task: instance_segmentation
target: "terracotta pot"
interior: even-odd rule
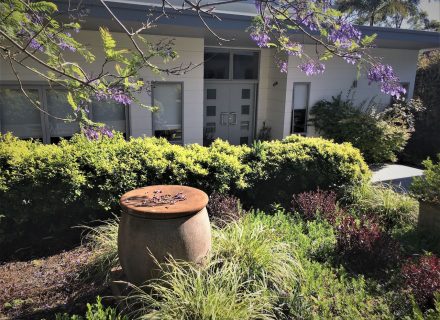
[[[183,260],[201,264],[211,248],[211,229],[206,208],[208,197],[203,191],[190,187],[174,185],[158,185],[138,189],[128,192],[121,197],[120,202],[123,212],[119,227],[118,240],[118,253],[121,266],[129,282],[139,285],[150,279],[160,276],[160,272],[151,254],[160,262],[164,262],[169,255],[178,260]],[[155,190],[161,190],[163,194],[173,195],[182,192],[187,199],[171,204],[152,206],[139,206],[139,200],[134,197],[152,196]]]
[[[440,234],[440,205],[422,201],[420,202],[419,211],[418,226],[420,230],[433,233],[434,234]]]

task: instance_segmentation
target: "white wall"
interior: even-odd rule
[[[203,65],[201,65],[191,71],[183,75],[175,76],[171,76],[152,74],[149,70],[142,71],[140,76],[146,81],[174,81],[183,82],[183,102],[184,106],[183,121],[183,133],[184,143],[203,143]],[[164,65],[160,59],[151,61],[162,67],[184,66],[190,63],[197,65],[203,62],[204,42],[203,38],[184,38],[178,37],[174,39],[174,49],[178,52],[179,56],[177,60]],[[152,117],[150,111],[135,104],[130,106],[130,129],[131,135],[136,137],[152,135]],[[74,36],[82,43],[88,46],[91,51],[95,53],[97,60],[86,69],[89,72],[99,72],[103,57],[100,37],[98,31],[91,31],[83,30]],[[0,81],[17,81],[9,66],[2,58],[0,61]],[[18,68],[21,78],[24,83],[32,81],[38,81],[43,83],[42,79],[32,72],[22,68]],[[123,48],[133,48],[131,42],[125,34],[119,33],[112,33],[115,39]],[[139,97],[140,101],[147,105],[151,105],[151,96],[144,92]],[[145,37],[152,42],[170,38],[158,36],[149,35]],[[72,55],[76,60],[78,55]]]
[[[280,72],[274,58],[274,49],[261,49],[260,68],[259,91],[258,100],[257,123],[258,130],[262,127],[262,123],[265,122],[267,126],[271,127],[271,137],[274,139],[279,139],[283,137],[283,128],[285,120],[286,88],[287,75]]]
[[[329,61],[325,62],[326,68],[324,74],[311,76],[307,76],[298,69],[298,65],[300,60],[296,57],[290,57],[286,85],[286,90],[284,110],[284,122],[282,130],[282,136],[284,137],[290,134],[290,123],[292,99],[293,82],[311,82],[310,86],[309,109],[318,101],[322,99],[328,99],[342,91],[344,95],[352,85],[353,81],[357,80],[357,86],[354,97],[356,102],[360,103],[365,100],[368,100],[374,97],[377,104],[388,104],[391,97],[380,92],[380,88],[376,82],[369,85],[364,71],[358,80],[355,66],[349,64],[339,58],[335,58]],[[418,50],[388,49],[373,49],[372,54],[377,57],[383,57],[382,62],[391,65],[401,82],[410,82],[409,98],[412,97],[417,66]],[[306,46],[305,50],[310,56],[314,57],[315,46]],[[309,127],[308,134],[313,136],[314,130]],[[274,111],[279,113],[279,107]]]

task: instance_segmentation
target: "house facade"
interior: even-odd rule
[[[279,139],[293,133],[315,135],[313,128],[306,124],[310,108],[318,101],[352,89],[356,102],[374,98],[376,103],[384,105],[390,103],[390,97],[381,93],[377,84],[369,84],[365,74],[358,75],[355,67],[337,58],[327,62],[325,74],[314,76],[307,76],[298,69],[299,60],[295,57],[289,57],[287,73],[281,73],[275,62],[273,49],[259,49],[246,31],[255,12],[254,5],[243,2],[221,7],[218,14],[222,21],[206,17],[207,22],[216,33],[230,40],[222,43],[206,29],[196,15],[186,12],[160,21],[157,27],[148,31],[147,38],[153,42],[172,38],[179,58],[165,67],[193,64],[198,66],[185,74],[176,76],[159,75],[146,71],[140,75],[144,81],[152,81],[151,93],[143,93],[138,97],[144,104],[158,106],[159,110],[154,113],[134,103],[127,107],[103,101],[91,103],[90,113],[93,120],[106,123],[109,127],[122,132],[128,137],[153,136],[164,137],[176,143],[207,143],[216,138],[227,140],[234,144],[249,144],[256,138],[263,127],[271,127],[271,138]],[[63,91],[50,88],[35,74],[23,69],[19,69],[20,76],[29,93],[41,101],[42,112],[33,107],[20,91],[14,74],[4,60],[0,60],[0,133],[11,132],[15,135],[24,138],[37,138],[46,143],[55,142],[62,137],[69,137],[79,130],[78,123],[66,123],[47,114],[63,118],[71,111]],[[440,46],[439,33],[369,27],[360,27],[364,34],[377,34],[376,48],[372,49],[372,54],[382,58],[384,63],[391,64],[403,85],[407,88],[407,97],[412,98],[419,50]],[[119,27],[96,1],[86,1],[85,6],[89,9],[87,21],[83,28],[75,37],[97,54],[97,63],[91,66],[91,71],[98,72],[101,60],[100,36],[97,30],[100,25],[109,26],[118,44],[130,48],[131,44],[127,36],[119,31]],[[161,1],[156,0],[142,1],[115,0],[110,3],[116,15],[129,26],[136,26],[143,21],[147,10],[160,10]],[[296,38],[310,55],[320,48],[300,34],[295,34]],[[60,9],[66,4],[59,1]]]

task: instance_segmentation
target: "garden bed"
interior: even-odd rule
[[[85,302],[93,301],[98,294],[108,294],[107,288],[98,282],[89,281],[84,282],[82,271],[92,253],[88,248],[78,247],[71,250],[45,258],[35,260],[3,263],[0,267],[0,319],[40,319],[46,317],[51,318],[55,312],[66,312],[85,313]]]

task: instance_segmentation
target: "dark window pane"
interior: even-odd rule
[[[249,130],[250,124],[250,122],[248,121],[241,121],[240,128],[241,126],[241,130],[245,130],[245,131]]]
[[[250,105],[242,105],[241,108],[241,114],[245,115],[249,115],[250,111]]]
[[[240,98],[245,99],[250,99],[250,89],[242,89],[242,97]]]
[[[216,98],[216,89],[207,89],[207,99],[208,99],[212,100],[211,99],[215,100]]]
[[[250,52],[248,53],[234,53],[233,58],[233,79],[258,79],[258,63],[259,61],[257,52]]]
[[[43,131],[41,121],[41,116],[40,112],[22,92],[20,89],[11,89],[5,88],[0,90],[0,125],[1,133],[10,132],[16,136],[22,138],[43,138]],[[33,101],[39,101],[39,94],[37,89],[28,89],[27,93]]]
[[[216,116],[216,106],[207,106],[207,110],[206,112],[207,116]]]
[[[249,140],[250,139],[246,136],[247,137],[240,137],[240,144],[248,144]]]
[[[204,79],[229,79],[229,56],[230,56],[228,52],[219,53],[211,52],[205,52],[204,59],[205,59],[204,68]]]
[[[294,110],[293,117],[293,122],[294,126],[293,127],[293,133],[305,133],[306,131],[306,110],[304,109],[300,109],[302,110]]]

